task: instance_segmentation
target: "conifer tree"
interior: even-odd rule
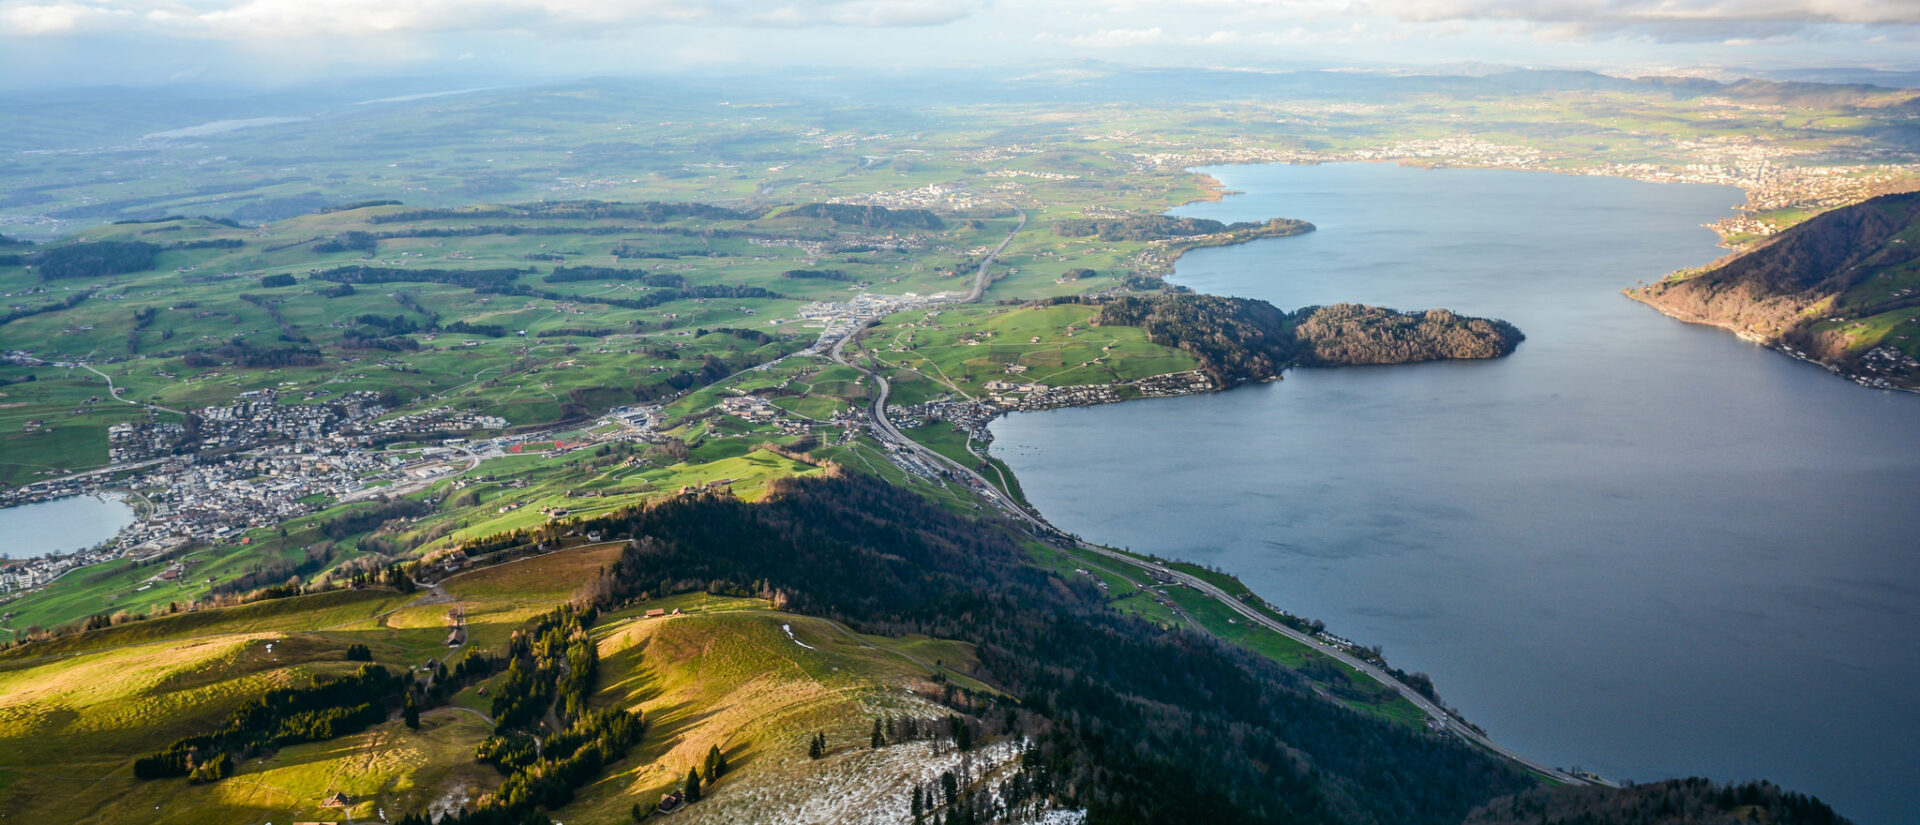
[[[690,803],[699,801],[701,789],[701,777],[697,768],[690,768],[686,780],[684,788],[685,802]]]

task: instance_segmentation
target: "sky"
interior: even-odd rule
[[[1423,67],[1470,63],[1583,69],[1636,74],[1691,69],[1765,70],[1840,67],[1920,71],[1920,0],[0,0],[0,87],[19,90],[95,85],[216,84],[267,87],[360,77],[540,79],[679,71],[751,71],[800,67],[887,71],[913,68],[980,67],[1083,60],[1204,67]]]

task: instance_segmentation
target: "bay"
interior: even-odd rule
[[[53,552],[67,553],[92,547],[115,536],[136,518],[133,509],[118,496],[75,496],[0,509],[0,558],[30,558]]]
[[[1431,673],[1444,699],[1503,743],[1551,763],[1642,781],[1677,776],[1772,780],[1822,798],[1865,825],[1920,822],[1920,641],[1920,396],[1867,390],[1714,329],[1678,323],[1621,296],[1619,289],[1724,255],[1705,224],[1743,200],[1736,189],[1513,171],[1427,170],[1377,164],[1205,168],[1237,193],[1175,213],[1233,221],[1286,216],[1315,222],[1316,233],[1188,253],[1172,279],[1202,292],[1260,298],[1285,308],[1348,301],[1506,318],[1529,336],[1514,355],[1501,361],[1293,371],[1282,381],[1212,395],[1013,415],[995,422],[993,452],[1013,466],[1032,502],[1058,526],[1092,540],[1218,566],[1238,575],[1265,598],[1363,644],[1381,644],[1396,667]]]

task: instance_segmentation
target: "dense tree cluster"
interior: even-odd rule
[[[591,266],[571,267],[557,267],[543,279],[547,283],[581,282],[585,281],[635,283],[649,287],[678,288],[685,286],[685,277],[676,273],[651,273],[641,269]]]
[[[4,325],[12,321],[41,314],[73,308],[92,296],[92,291],[82,291],[72,293],[61,300],[40,305],[13,309],[0,314],[0,325]]]
[[[1490,802],[1469,814],[1464,825],[1744,825],[1758,822],[1773,825],[1845,825],[1849,822],[1816,798],[1784,790],[1768,782],[1722,784],[1701,778],[1687,778],[1619,788],[1558,786],[1538,788]]]
[[[242,368],[279,368],[318,365],[322,360],[322,354],[316,347],[301,345],[260,347],[242,338],[237,337],[225,343],[207,350],[190,352],[183,356],[183,362],[187,367],[204,368],[229,364]]]
[[[474,324],[463,320],[453,322],[440,327],[440,330],[449,334],[472,335],[483,337],[497,338],[506,337],[510,334],[507,328],[498,324]]]
[[[1296,362],[1300,350],[1293,334],[1293,318],[1265,301],[1185,293],[1145,297],[1123,296],[1104,303],[1095,323],[1105,326],[1131,326],[1143,328],[1153,343],[1178,348],[1194,356],[1217,385],[1227,386],[1248,381],[1272,379]]]
[[[631,298],[619,298],[596,295],[576,295],[532,289],[524,285],[503,285],[477,287],[476,292],[537,298],[559,302],[588,303],[631,309],[649,309],[675,300],[707,298],[762,298],[779,299],[785,296],[759,287],[728,285],[708,285],[689,287],[682,289],[662,289]]]
[[[535,724],[550,710],[560,718],[576,718],[586,707],[598,666],[597,649],[586,632],[594,615],[590,608],[584,613],[566,605],[534,621],[530,627],[515,631],[509,645],[506,677],[495,693],[491,709],[498,734]]]
[[[1102,822],[1264,822],[1453,823],[1481,802],[1528,787],[1527,777],[1461,743],[1357,714],[1318,698],[1299,677],[1265,660],[1200,635],[1167,631],[1112,612],[1092,586],[1059,578],[1030,564],[1023,549],[999,528],[961,519],[909,493],[865,476],[778,482],[769,500],[756,506],[722,495],[683,496],[581,522],[580,528],[636,538],[610,571],[621,599],[694,589],[758,593],[778,598],[792,608],[844,620],[866,633],[923,633],[977,644],[982,677],[1020,697],[1010,715],[1020,734],[1033,741],[1033,759],[1050,801],[1087,808]]]
[[[216,585],[208,591],[212,595],[248,593],[260,589],[278,586],[290,581],[296,582],[295,592],[281,595],[298,595],[297,583],[331,565],[336,555],[332,542],[321,542],[304,550],[299,557],[292,559],[276,559],[268,563],[255,562],[246,572],[235,578]]]
[[[330,239],[313,244],[313,251],[324,254],[351,251],[361,252],[371,256],[376,251],[378,240],[375,235],[364,231],[355,230],[342,233]]]
[[[1187,293],[1168,293],[1152,296],[1123,296],[1103,302],[1095,323],[1105,326],[1143,327],[1152,342],[1193,354],[1218,385],[1273,378],[1289,367],[1403,363],[1432,360],[1493,358],[1510,354],[1525,336],[1504,321],[1459,316],[1443,309],[1409,313],[1355,304],[1309,307],[1288,314],[1263,301]]]
[[[248,756],[285,745],[329,739],[358,731],[385,720],[390,707],[399,704],[410,680],[377,665],[367,664],[348,677],[319,677],[306,687],[275,688],[240,705],[216,732],[179,739],[163,751],[135,760],[134,773],[137,778],[152,779],[175,776],[197,776],[199,781],[211,781],[227,774],[232,763],[218,761],[231,752]]]
[[[347,266],[326,270],[312,275],[315,279],[347,284],[367,284],[412,282],[439,283],[472,288],[508,285],[526,271],[517,269],[475,269],[395,268],[363,266]]]
[[[611,328],[599,327],[567,327],[543,330],[535,334],[536,338],[582,337],[587,338],[603,338],[615,334],[615,330]]]
[[[609,202],[586,200],[535,203],[477,209],[417,209],[372,217],[369,222],[377,224],[454,219],[638,220],[654,223],[680,218],[731,221],[752,220],[765,214],[765,210],[743,210],[698,203],[653,202]]]
[[[1356,304],[1337,304],[1323,307],[1308,307],[1295,313],[1294,335],[1302,342],[1301,362],[1308,365],[1393,364],[1446,359],[1485,359],[1509,355],[1525,337],[1515,327],[1503,321],[1459,316],[1443,308],[1412,313]]]
[[[161,249],[160,245],[139,241],[96,241],[49,248],[35,254],[29,259],[43,280],[52,280],[106,276],[148,270],[154,267],[156,254]]]
[[[506,660],[506,675],[493,704],[496,732],[476,748],[476,757],[507,777],[497,790],[481,799],[475,808],[437,819],[438,825],[542,825],[550,821],[538,810],[559,808],[572,800],[574,793],[640,741],[645,727],[640,716],[620,708],[587,710],[597,668],[597,650],[587,632],[597,614],[592,608],[577,609],[569,605],[543,615],[513,634]],[[425,825],[434,821],[422,812],[403,817],[401,825]],[[499,668],[497,661],[486,664],[487,669]],[[548,732],[536,740],[536,730]],[[485,675],[474,665],[475,675]]]
[[[362,507],[356,507],[338,515],[319,521],[316,526],[321,534],[329,539],[337,540],[371,530],[389,521],[420,516],[432,512],[432,507],[424,502],[414,499],[401,497]]]
[[[1277,218],[1264,222],[1237,222],[1229,224],[1210,219],[1153,214],[1128,216],[1120,218],[1091,218],[1065,219],[1054,222],[1055,232],[1064,237],[1095,237],[1105,242],[1152,241],[1231,233],[1239,240],[1295,234],[1313,230],[1312,224],[1294,219]]]
[[[841,269],[795,269],[783,272],[782,277],[790,279],[804,280],[808,279],[844,282],[851,281],[853,277]]]
[[[372,199],[320,208],[317,214],[327,214],[373,207],[386,206],[398,206],[403,205],[402,201],[389,199]]]
[[[761,330],[742,328],[722,327],[712,329],[702,328],[696,329],[696,336],[703,336],[709,334],[720,334],[727,335],[758,345],[764,345],[772,343],[776,340],[774,336]]]
[[[823,218],[834,222],[878,229],[907,229],[940,230],[946,225],[936,214],[924,209],[890,209],[882,206],[832,203],[812,203],[794,207],[784,212],[784,216]]]
[[[220,249],[228,250],[241,248],[245,246],[245,242],[239,239],[229,238],[218,238],[176,242],[168,246],[169,249],[186,250]]]

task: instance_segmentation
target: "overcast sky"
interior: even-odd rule
[[[1920,0],[766,0],[0,0],[0,86],[16,89],[69,85],[216,82],[267,86],[357,76],[448,76],[546,78],[675,70],[823,67],[870,68],[998,65],[1061,59],[1190,66],[1420,65],[1474,62],[1640,72],[1695,66],[1748,68],[1849,67],[1920,70]]]

